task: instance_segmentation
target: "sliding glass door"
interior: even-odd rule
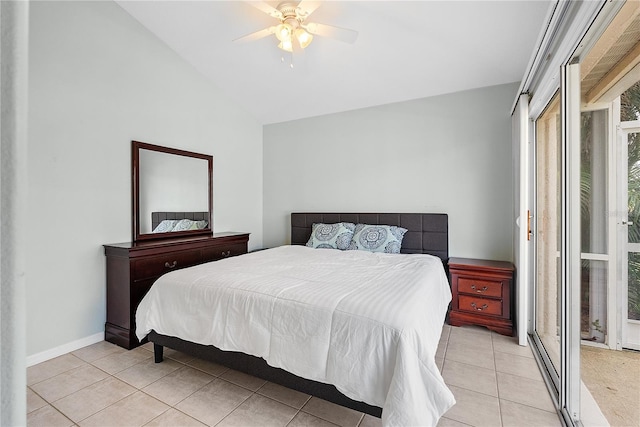
[[[592,398],[580,380],[580,344],[604,348],[640,348],[640,89],[637,82],[640,71],[637,24],[640,14],[640,2],[611,2],[600,0],[592,2],[556,2],[549,25],[521,92],[529,95],[528,111],[534,133],[529,140],[535,147],[526,163],[536,176],[527,175],[529,195],[527,206],[518,210],[521,221],[527,209],[531,210],[533,235],[530,243],[521,243],[518,249],[533,254],[528,262],[529,312],[528,338],[553,398],[566,425],[580,425],[581,396],[588,402]],[[620,114],[620,107],[629,104],[621,94],[634,84],[632,115]],[[597,411],[585,411],[599,423]],[[592,404],[582,402],[584,409],[593,409]]]
[[[534,218],[535,222],[535,274],[536,278],[534,339],[542,351],[540,353],[557,393],[559,389],[560,355],[560,271],[561,175],[561,127],[559,94],[556,94],[536,123],[535,164],[536,177],[535,179],[536,193]]]
[[[555,95],[535,122],[535,155],[533,161],[535,169],[534,233],[535,261],[533,267],[535,272],[534,299],[534,322],[530,338],[550,386],[550,391],[567,425],[578,423],[580,410],[580,360],[579,353],[580,331],[580,313],[579,308],[581,267],[580,258],[580,125],[579,64],[562,67],[560,91]]]

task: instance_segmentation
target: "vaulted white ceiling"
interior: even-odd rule
[[[275,35],[248,43],[233,43],[234,39],[272,25],[277,21],[243,1],[121,1],[117,3],[198,70],[213,81],[220,89],[264,124],[273,123],[518,81],[522,79],[552,1],[548,0],[472,1],[325,1],[307,20],[356,30],[360,33],[354,45],[316,36],[301,58],[294,57],[294,68],[290,67],[290,56],[277,48]],[[276,7],[279,1],[266,1]]]

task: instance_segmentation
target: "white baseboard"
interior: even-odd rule
[[[27,367],[29,367],[79,349],[86,346],[99,342],[104,340],[104,332],[101,332],[51,349],[33,355],[27,356],[26,363]]]

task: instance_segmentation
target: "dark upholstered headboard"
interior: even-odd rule
[[[209,220],[209,212],[152,212],[152,231],[164,220],[181,219],[190,219],[196,221],[204,220],[208,222]]]
[[[440,257],[446,265],[448,258],[448,214],[418,213],[291,213],[291,245],[305,245],[309,239],[313,223],[331,223],[344,222],[361,223],[375,225],[391,225],[403,227],[408,230],[403,239],[401,253],[424,253]]]

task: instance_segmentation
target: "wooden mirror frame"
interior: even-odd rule
[[[151,144],[132,140],[132,224],[133,238],[134,242],[149,240],[182,237],[193,237],[213,234],[212,225],[213,156],[194,152],[161,146]],[[206,160],[208,164],[208,223],[206,228],[199,230],[189,230],[173,232],[157,233],[140,233],[140,151],[141,149],[198,159]]]

